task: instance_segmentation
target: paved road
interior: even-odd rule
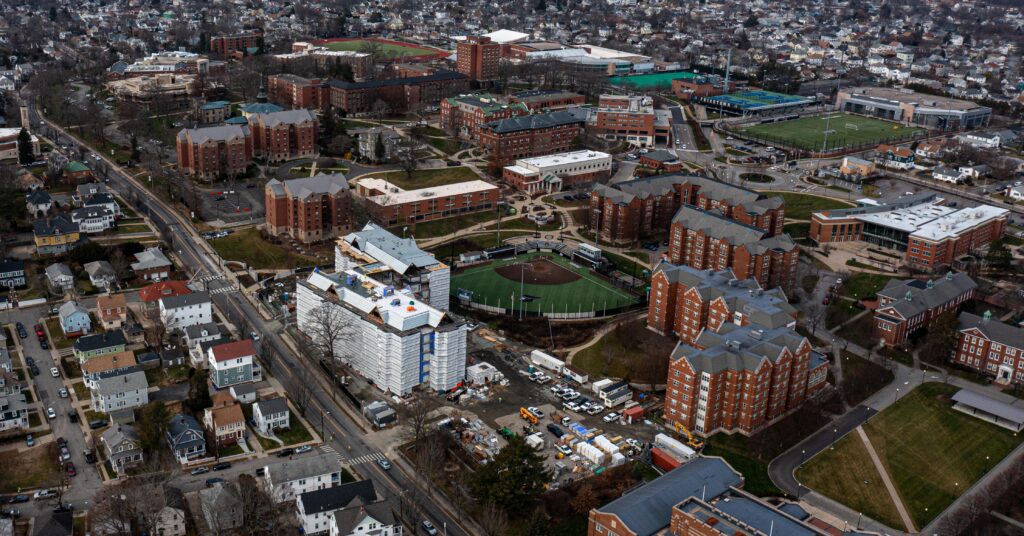
[[[165,237],[188,269],[214,274],[225,273],[207,252],[202,241],[191,226],[133,179],[113,162],[103,157],[113,187],[138,210],[152,220],[159,229],[170,229]],[[303,367],[312,369],[308,375],[319,378],[319,371],[308,361],[295,354],[282,340],[275,325],[265,322],[245,298],[236,292],[222,292],[230,285],[223,281],[214,281],[212,299],[219,310],[224,313],[233,324],[244,332],[251,329],[263,334],[263,344],[269,344],[278,356],[282,356],[284,363],[269,363],[267,369],[290,391],[297,390],[298,382],[308,382],[308,378],[294,372]],[[315,416],[323,412],[327,417],[324,424],[329,439],[326,443],[338,452],[353,458],[374,455],[379,450],[370,445],[363,430],[344,411],[319,382],[313,382],[308,415]],[[412,478],[402,470],[400,463],[390,471],[381,470],[374,462],[359,468],[364,477],[373,479],[379,491],[393,498],[414,487]],[[447,532],[455,536],[466,534],[455,517],[449,515],[432,495],[424,498],[423,508],[436,526],[447,526]],[[40,120],[32,108],[33,123]],[[51,129],[60,130],[56,125],[48,124]],[[71,138],[66,133],[62,133],[64,139]]]

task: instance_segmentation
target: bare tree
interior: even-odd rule
[[[509,527],[508,517],[505,511],[499,506],[492,502],[488,502],[480,513],[479,524],[485,536],[501,536],[505,535]]]
[[[146,471],[144,475],[121,480],[98,491],[94,498],[94,504],[89,510],[90,524],[94,533],[129,535],[146,533],[151,534],[157,533],[157,525],[161,511],[166,504],[165,487],[171,475],[150,464],[153,471]]]
[[[399,164],[401,168],[406,174],[407,180],[411,180],[413,172],[417,169],[418,161],[415,154],[416,144],[413,140],[405,140],[398,145],[398,154]]]
[[[281,521],[282,512],[278,505],[259,482],[252,475],[243,474],[238,477],[238,494],[241,504],[244,522],[242,533],[252,536],[257,536],[279,534],[278,530],[283,529]]]
[[[804,309],[805,319],[809,327],[812,334],[814,334],[822,323],[825,317],[826,307],[819,302],[812,300]]]
[[[426,434],[427,430],[427,425],[430,415],[441,405],[437,397],[427,395],[421,392],[416,394],[410,398],[408,402],[398,407],[398,411],[400,422],[415,445],[419,445]]]
[[[330,368],[335,380],[338,376],[338,367],[343,356],[337,354],[339,343],[353,335],[353,325],[340,305],[333,302],[327,301],[322,304],[311,312],[304,326],[304,331],[309,338],[313,348],[320,357]]]

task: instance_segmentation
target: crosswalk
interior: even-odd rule
[[[347,458],[340,453],[333,447],[329,445],[323,445],[320,447],[323,452],[330,454],[335,454],[339,462],[340,463],[348,465],[359,465],[378,461],[386,458],[383,452],[379,451],[375,451],[355,458]]]
[[[230,286],[226,286],[214,289],[211,289],[207,292],[212,295],[228,293],[237,291],[236,287],[228,285]]]
[[[221,274],[209,274],[198,277],[197,280],[205,283],[218,280],[223,280],[224,276]]]

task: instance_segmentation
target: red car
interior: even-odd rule
[[[78,474],[77,473],[75,466],[72,462],[68,461],[70,462],[66,462],[65,466],[67,474],[70,477],[74,477]]]
[[[831,299],[831,295],[826,295],[822,302],[823,305],[829,305]]]
[[[36,324],[34,327],[35,332],[39,337],[43,337],[45,334],[45,332],[41,324]]]

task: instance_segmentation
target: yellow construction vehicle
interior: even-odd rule
[[[520,407],[520,414],[523,419],[528,421],[532,424],[536,425],[538,421],[537,417],[525,407]]]
[[[678,436],[681,438],[685,436],[687,441],[686,441],[689,446],[699,451],[704,445],[703,441],[698,439],[681,423],[677,421],[675,424],[675,430]]]

